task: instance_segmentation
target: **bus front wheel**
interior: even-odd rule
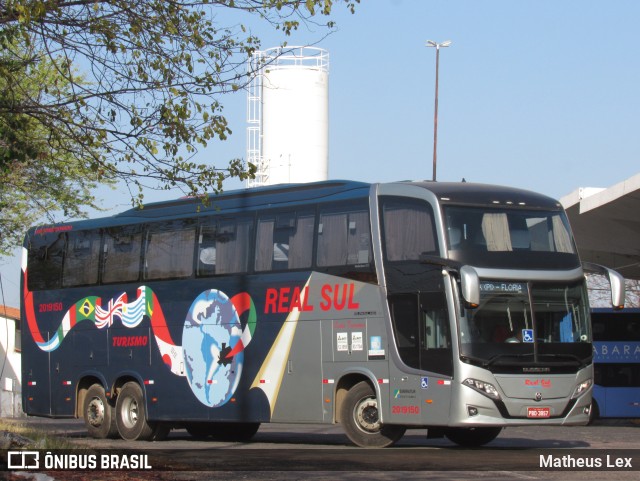
[[[139,385],[134,382],[128,382],[122,388],[118,395],[116,403],[116,418],[117,428],[120,435],[124,440],[151,440],[155,435],[154,427],[147,422],[146,417],[146,412],[143,393]]]
[[[87,391],[83,404],[83,414],[85,425],[90,436],[99,439],[111,438],[116,437],[118,433],[115,416],[112,408],[105,394],[104,388],[99,384],[93,384]]]
[[[600,417],[600,412],[598,404],[595,398],[593,398],[591,407],[589,415],[588,425],[592,425],[594,421]]]
[[[384,425],[380,423],[378,403],[374,390],[368,382],[362,381],[352,387],[346,394],[341,407],[341,421],[344,430],[349,439],[355,444],[362,447],[386,447],[395,443],[404,435],[406,428],[402,426],[392,425]]]
[[[453,442],[461,446],[470,447],[476,447],[484,445],[495,439],[500,433],[502,429],[501,427],[477,427],[475,428],[447,428],[445,432],[446,437]]]

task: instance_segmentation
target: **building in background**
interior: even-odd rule
[[[20,309],[0,305],[0,417],[17,417],[23,415],[22,407],[21,370],[21,334]]]
[[[574,235],[581,260],[606,266],[617,271],[627,279],[640,280],[640,219],[638,213],[640,209],[640,173],[607,188],[580,188],[561,198],[560,201],[567,213]]]
[[[328,180],[328,91],[329,57],[327,50],[313,47],[280,47],[254,53],[250,67],[254,75],[249,91],[247,103],[247,161],[257,166],[256,178],[248,180],[247,187],[253,187],[286,183],[301,183]]]

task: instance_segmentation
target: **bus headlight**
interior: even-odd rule
[[[497,390],[492,384],[482,381],[470,378],[469,378],[462,382],[465,385],[471,388],[492,399],[498,400],[500,399],[500,395]]]
[[[574,399],[578,397],[588,389],[592,384],[592,379],[587,379],[589,380],[584,381],[577,385],[571,398],[572,399]]]

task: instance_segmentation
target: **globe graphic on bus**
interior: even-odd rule
[[[244,353],[241,351],[232,356],[227,356],[239,340],[242,332],[241,322],[233,304],[223,292],[211,289],[201,293],[193,302],[187,315],[183,330],[182,344],[186,373],[191,389],[200,402],[210,407],[218,407],[224,405],[233,395],[239,382],[243,366]]]

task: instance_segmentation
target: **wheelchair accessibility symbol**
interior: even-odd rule
[[[421,388],[423,389],[427,389],[428,387],[428,377],[422,377],[421,380]]]
[[[533,329],[523,329],[522,332],[522,342],[528,343],[532,343],[534,342]]]

